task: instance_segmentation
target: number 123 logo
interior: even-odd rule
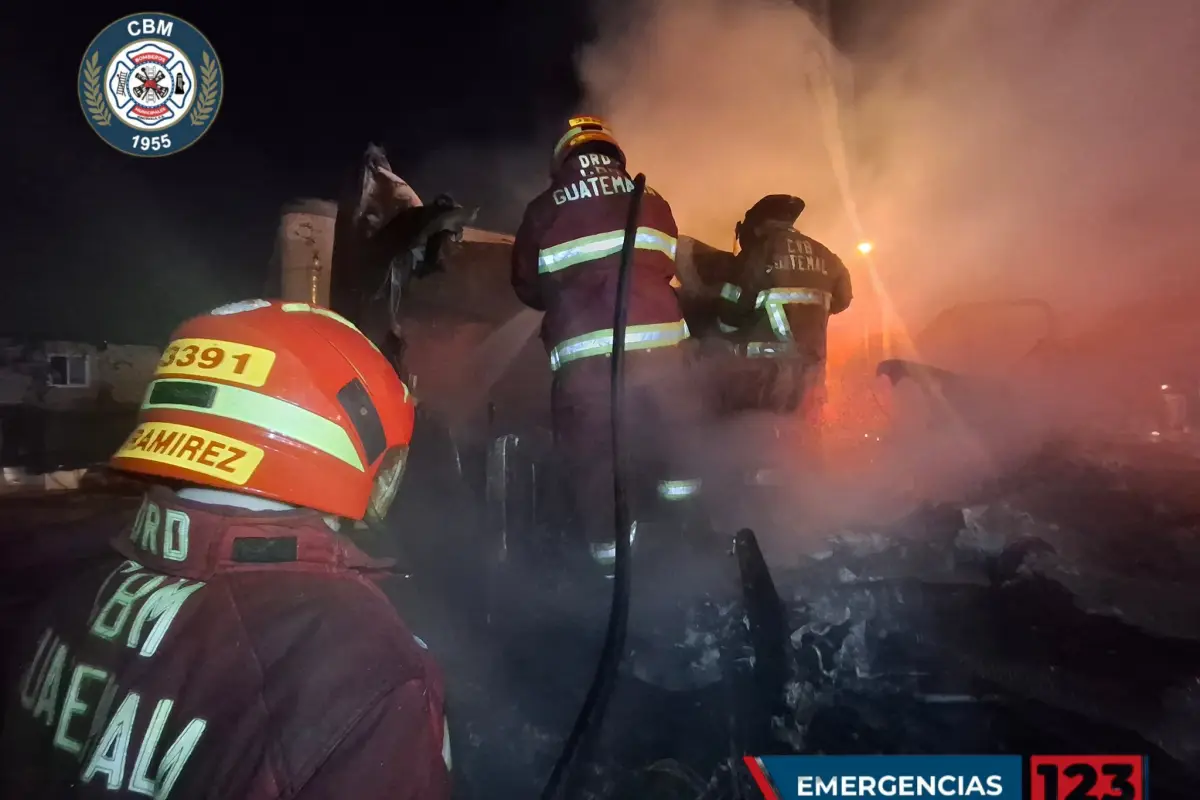
[[[1033,756],[1030,760],[1030,778],[1031,800],[1144,800],[1146,777],[1145,758],[1141,756]]]

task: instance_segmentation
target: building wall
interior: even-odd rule
[[[159,347],[139,345],[100,345],[78,342],[56,341],[24,342],[13,339],[0,339],[0,405],[30,405],[53,409],[68,409],[108,404],[120,405],[135,404],[140,401],[160,356]]]
[[[333,201],[318,199],[299,199],[290,202],[283,208],[277,233],[274,258],[280,274],[281,290],[280,297],[287,300],[329,305],[330,280],[337,206]]]

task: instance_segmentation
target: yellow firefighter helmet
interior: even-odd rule
[[[578,116],[569,119],[566,132],[561,136],[554,148],[551,168],[553,173],[561,168],[574,151],[584,145],[599,142],[609,145],[611,152],[624,167],[625,156],[610,128],[602,118],[591,116]]]

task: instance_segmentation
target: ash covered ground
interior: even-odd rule
[[[808,540],[803,554],[772,563],[771,571],[786,612],[782,706],[747,712],[747,693],[722,681],[688,691],[669,691],[644,683],[637,655],[627,660],[612,703],[574,796],[716,798],[758,797],[739,763],[742,753],[1145,753],[1155,798],[1191,798],[1200,776],[1200,597],[1194,590],[1200,567],[1200,461],[1164,446],[1108,447],[1050,447],[955,502],[927,505],[891,524],[836,529]],[[606,588],[532,591],[529,575],[528,597],[507,612],[513,616],[469,629],[437,621],[449,612],[424,606],[422,622],[448,673],[461,797],[537,795],[592,677],[607,609]],[[677,655],[697,672],[743,670],[752,684],[756,657],[732,556],[708,573],[717,588],[696,612]],[[636,594],[655,579],[634,573]],[[411,586],[396,593],[400,605],[412,604]],[[762,731],[746,729],[770,718]]]

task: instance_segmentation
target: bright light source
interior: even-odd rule
[[[858,251],[862,254],[866,255],[872,252],[873,248],[873,244],[870,242],[863,241],[865,242],[860,242],[857,246]]]
[[[1167,384],[1161,384],[1160,389],[1160,390],[1165,391],[1169,390],[1169,385]]]

